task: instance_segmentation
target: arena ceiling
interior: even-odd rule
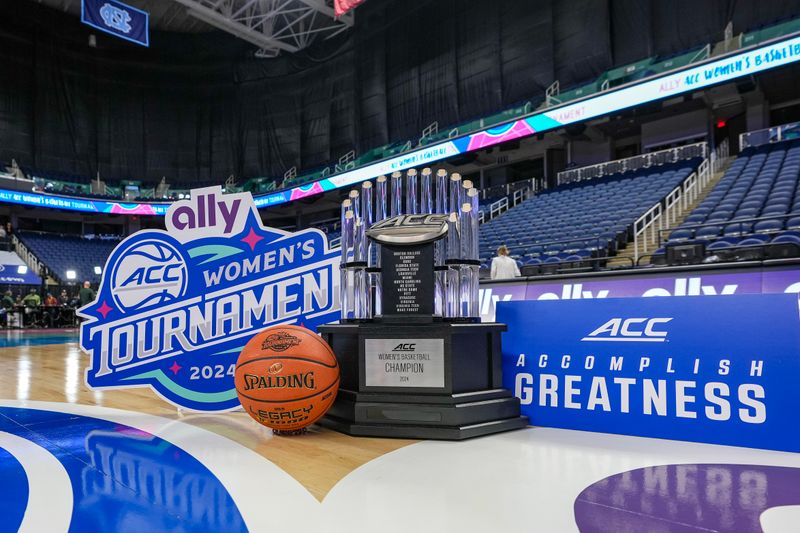
[[[292,53],[304,49],[317,39],[325,39],[341,33],[353,25],[353,12],[335,19],[332,0],[124,0],[129,4],[150,13],[150,26],[157,30],[190,33],[201,33],[216,29],[224,31],[255,46],[260,56],[271,57],[278,55],[281,51]],[[80,17],[81,0],[30,0]]]

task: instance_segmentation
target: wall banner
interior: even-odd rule
[[[223,194],[220,186],[192,191],[191,198],[174,203],[166,214],[166,230],[146,230],[133,234],[117,246],[107,261],[96,301],[78,311],[84,319],[80,333],[80,347],[92,357],[86,375],[87,386],[94,389],[148,387],[176,406],[201,411],[222,411],[239,407],[233,379],[235,363],[242,348],[253,335],[267,327],[280,324],[298,324],[311,328],[338,319],[339,254],[330,250],[326,236],[317,228],[291,233],[263,226],[250,193]]]
[[[126,4],[117,0],[82,0],[81,22],[107,33],[143,46],[149,46],[149,13]]]
[[[797,378],[800,374],[800,315],[797,295],[761,294],[722,297],[636,298],[590,300],[500,302],[497,306],[498,321],[508,324],[508,332],[503,335],[504,384],[522,400],[522,413],[530,417],[532,425],[800,452],[800,429],[796,422],[800,396]]]

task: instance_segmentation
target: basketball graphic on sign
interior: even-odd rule
[[[122,258],[113,268],[111,281],[115,303],[123,310],[136,310],[157,305],[166,305],[184,295],[187,282],[186,264],[178,249],[163,240],[150,239],[133,244],[125,253]]]
[[[296,431],[311,425],[325,414],[335,400],[339,385],[340,371],[336,357],[328,344],[320,337],[308,329],[297,326],[274,326],[254,336],[243,349],[236,364],[235,383],[238,396],[243,407],[258,423],[279,431]]]

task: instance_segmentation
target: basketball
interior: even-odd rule
[[[340,371],[336,357],[328,344],[311,330],[297,326],[274,326],[266,329],[253,337],[243,349],[237,361],[235,371],[235,387],[242,406],[259,423],[274,430],[291,432],[305,428],[320,419],[327,411],[334,401],[339,387]]]

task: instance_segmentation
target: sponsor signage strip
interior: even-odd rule
[[[689,68],[601,94],[477,132],[428,146],[305,185],[257,197],[254,204],[259,209],[300,199],[309,196],[348,186],[382,175],[440,161],[450,157],[608,114],[631,107],[693,91],[796,62],[800,59],[800,36],[788,39]],[[122,204],[49,196],[44,197],[65,201],[63,206],[40,201],[32,203],[18,201],[14,203],[81,211],[112,212],[119,214],[141,214],[164,215],[168,206],[156,204]],[[6,198],[0,190],[0,201],[9,202]],[[107,211],[108,205],[115,207],[118,211]]]
[[[779,293],[800,294],[800,264],[789,267],[763,269],[757,268],[735,272],[726,271],[682,272],[666,272],[662,274],[630,275],[626,276],[573,278],[554,281],[539,278],[529,281],[484,284],[480,290],[480,313],[483,321],[494,322],[496,305],[502,301],[531,300],[576,300],[643,297],[725,296],[744,294],[768,294]]]
[[[503,383],[520,398],[523,414],[530,417],[532,425],[800,452],[800,429],[796,423],[796,406],[800,404],[800,390],[794,380],[800,372],[800,316],[797,295],[762,294],[723,297],[598,299],[594,300],[502,302],[498,307],[498,320],[509,325],[503,336]]]

